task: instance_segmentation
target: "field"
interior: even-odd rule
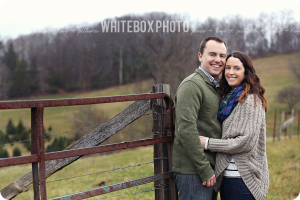
[[[296,60],[297,54],[291,54],[254,60],[254,65],[266,91],[266,96],[269,106],[269,110],[267,113],[267,151],[270,174],[270,187],[267,199],[293,199],[298,196],[300,189],[300,151],[299,138],[297,137],[298,121],[298,115],[295,116],[293,138],[273,143],[271,137],[273,133],[274,114],[274,110],[278,109],[277,120],[277,126],[276,130],[278,130],[280,112],[288,109],[287,105],[278,103],[277,98],[278,91],[284,87],[299,84],[288,68],[289,61]],[[105,171],[113,168],[124,167],[141,163],[147,163],[152,161],[153,157],[153,148],[151,147],[138,148],[131,150],[122,151],[107,155],[97,156],[99,155],[86,156],[47,179],[49,181],[87,174]],[[47,183],[47,194],[49,198],[70,194],[98,187],[97,185],[103,181],[108,185],[141,177],[148,176],[153,174],[153,164],[151,163],[136,167],[131,167],[124,170],[119,170],[112,172],[98,173],[98,174],[54,182]],[[109,88],[101,90],[76,93],[63,93],[56,95],[32,97],[25,99],[50,99],[69,98],[92,97],[145,93],[151,91],[151,87],[154,83],[152,79],[142,82]],[[44,114],[44,120],[45,128],[52,126],[52,133],[59,133],[73,129],[73,116],[82,111],[85,106],[72,106],[68,107],[46,108]],[[30,109],[21,109],[17,110],[0,110],[0,130],[5,131],[5,129],[8,119],[12,119],[15,126],[21,118],[26,127],[30,127]],[[22,165],[0,169],[0,175],[1,179],[0,188],[2,188],[12,181],[31,170],[31,165]],[[124,102],[122,103],[117,103],[94,105],[93,110],[102,111],[109,119],[133,102]],[[148,184],[122,191],[104,195],[98,198],[153,189],[153,183]],[[153,199],[154,191],[144,193],[113,198],[110,199]],[[137,121],[130,126],[135,126],[134,131],[142,131],[146,128],[144,122]],[[31,189],[30,191],[20,195],[15,199],[33,199],[33,193]],[[29,154],[21,144],[14,145],[6,148],[12,156],[12,149],[16,146],[20,147],[23,155]],[[73,132],[65,134],[60,134],[57,136],[74,137]],[[300,109],[299,103],[295,108],[296,114]],[[151,135],[151,124],[147,129]],[[124,130],[123,134],[129,134],[130,131]],[[119,137],[118,140],[123,141],[125,138]],[[123,135],[118,133],[114,137],[122,136]]]
[[[296,61],[297,54],[289,54],[287,55],[279,55],[275,57],[270,57],[259,59],[253,61],[256,70],[266,91],[266,97],[269,106],[269,110],[267,113],[267,135],[271,137],[273,133],[274,115],[274,110],[278,109],[277,118],[277,128],[280,121],[280,111],[284,110],[288,110],[288,106],[285,104],[278,103],[277,98],[277,92],[285,87],[299,84],[293,74],[289,71],[288,66],[290,61]],[[154,83],[152,79],[146,81],[124,85],[101,90],[73,93],[67,93],[63,94],[42,96],[26,98],[23,100],[34,99],[49,99],[72,98],[92,97],[105,96],[119,95],[134,94],[150,92],[151,88]],[[71,106],[67,107],[45,108],[44,117],[44,121],[45,129],[51,125],[53,129],[51,133],[57,133],[69,130],[72,130],[72,116],[73,116],[86,106]],[[20,109],[16,110],[0,110],[0,130],[4,131],[9,118],[10,120],[11,118],[16,126],[21,118],[25,126],[30,127],[30,109]],[[96,110],[102,111],[110,118],[128,106],[132,102],[124,102],[120,103],[100,104],[95,106]],[[298,117],[296,116],[294,129],[296,134]],[[297,104],[295,108],[295,113],[297,113],[300,108],[300,104]]]
[[[154,170],[152,161],[153,155],[153,146],[137,148],[133,150],[128,150],[104,156],[90,156],[79,160],[60,171],[47,179],[47,181],[57,180],[76,176],[78,177],[60,181],[47,183],[47,194],[48,198],[52,198],[91,189],[99,187],[96,185],[104,181],[105,185],[109,185],[142,177],[153,175]],[[291,200],[298,196],[300,189],[300,151],[299,138],[295,138],[273,143],[270,139],[267,142],[267,152],[269,169],[270,183],[269,191],[266,200]],[[14,180],[26,172],[31,171],[31,165],[7,167],[0,170],[1,181],[0,188],[2,188],[8,183]],[[154,189],[153,183],[143,185],[99,196],[89,199],[97,199],[109,196],[114,196]],[[132,199],[154,199],[154,192],[139,193],[134,195],[126,195],[119,197],[109,199],[123,199],[127,200]],[[144,164],[138,167],[130,167],[124,170],[117,170],[113,172],[97,173],[115,168],[124,167],[131,165],[135,165],[148,162],[150,164]],[[15,199],[33,199],[33,189],[20,195]],[[79,177],[79,176],[94,173],[98,174]]]
[[[299,146],[300,139],[295,137],[295,138],[285,140],[278,142],[273,143],[272,141],[267,141],[267,154],[269,170],[269,178],[270,182],[269,191],[267,199],[283,199],[281,200],[288,199],[293,199],[299,195],[300,191],[300,144]]]
[[[114,116],[125,108],[133,102],[119,102],[117,103],[113,103],[92,105],[57,107],[45,108],[44,115],[44,127],[47,129],[50,125],[52,128],[51,134],[64,133],[56,135],[56,137],[66,137],[70,138],[74,137],[74,132],[62,133],[68,131],[74,130],[73,124],[73,120],[74,116],[83,111],[90,106],[92,106],[92,110],[95,110],[103,113],[108,119]],[[147,81],[137,83],[114,87],[103,90],[94,91],[83,93],[62,94],[47,96],[42,96],[23,99],[21,100],[36,99],[52,99],[75,98],[93,97],[106,96],[121,95],[132,94],[147,93],[151,91],[151,88],[154,83],[153,80],[145,80]],[[5,131],[6,126],[9,119],[11,119],[16,126],[20,119],[22,119],[24,126],[30,128],[30,109],[16,109],[14,110],[0,110],[0,130]],[[152,121],[146,124],[145,119],[148,117],[144,117],[138,120],[140,125],[134,127],[130,125],[120,132],[119,137],[114,136],[109,140],[116,142],[123,141],[124,133],[131,134],[129,129],[134,129],[135,131],[144,132],[143,128],[148,127],[147,130],[151,130],[151,125]],[[12,157],[13,148],[18,147],[22,150],[22,155],[27,155],[31,153],[27,151],[22,144],[15,144],[17,145],[4,147],[5,150],[6,148]],[[83,130],[87,133],[96,127]],[[0,145],[2,144],[0,140]]]
[[[295,86],[299,85],[299,83],[294,75],[290,72],[289,67],[289,61],[296,62],[296,58],[299,57],[299,54],[290,54],[288,55],[281,55],[274,57],[270,57],[254,60],[253,64],[254,64],[256,70],[261,80],[263,86],[266,90],[266,98],[268,102],[269,108],[266,118],[267,118],[267,135],[271,137],[273,133],[274,115],[274,110],[277,109],[277,131],[279,126],[280,121],[281,111],[288,110],[288,106],[286,104],[282,104],[278,103],[277,97],[278,91],[288,86]],[[294,133],[296,134],[297,130],[297,126],[298,116],[294,116],[296,117],[294,125]],[[298,103],[294,109],[296,114],[300,109],[300,104]]]
[[[21,99],[20,100],[47,99],[79,98],[92,97],[106,96],[121,95],[131,94],[146,93],[151,91],[151,88],[154,83],[153,80],[145,80],[147,81],[120,86],[118,86],[102,90],[74,93],[68,93],[62,94],[33,97]],[[44,115],[44,126],[47,128],[50,124],[53,128],[52,132],[55,133],[62,132],[67,130],[71,130],[72,124],[72,116],[76,113],[82,108],[86,107],[88,106],[67,106],[65,107],[61,107],[45,108]],[[16,110],[1,110],[0,113],[0,130],[4,131],[7,123],[8,119],[12,119],[15,125],[16,125],[21,118],[25,126],[30,127],[30,109],[18,109]],[[121,111],[133,102],[121,102],[119,103],[115,103],[94,105],[95,109],[103,111],[108,117],[112,117]]]

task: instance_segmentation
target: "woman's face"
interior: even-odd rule
[[[245,76],[245,69],[242,63],[238,58],[230,57],[227,61],[225,67],[225,73],[224,71],[225,77],[228,83],[232,88],[233,89],[240,85],[243,81]]]

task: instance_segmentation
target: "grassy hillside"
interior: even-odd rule
[[[278,110],[277,115],[277,131],[279,126],[280,121],[281,111],[288,110],[288,106],[285,104],[280,104],[277,99],[278,91],[288,86],[294,86],[299,85],[299,83],[289,69],[289,62],[291,61],[295,63],[298,62],[296,59],[300,54],[290,54],[288,55],[280,55],[273,57],[264,58],[255,60],[253,63],[258,74],[261,80],[263,86],[266,90],[266,98],[268,102],[269,107],[269,111],[267,113],[267,135],[270,136],[273,134],[274,114],[274,110],[276,109]],[[298,116],[294,116],[296,117],[294,125],[294,135],[297,131]],[[294,109],[296,114],[300,109],[300,103],[298,103]]]
[[[282,200],[286,199],[288,200],[293,199],[299,195],[300,191],[300,144],[299,146],[300,139],[296,137],[289,140],[285,140],[280,142],[276,142],[268,141],[267,144],[267,154],[269,170],[269,178],[270,182],[269,191],[267,199],[278,199]]]
[[[22,100],[45,99],[77,98],[91,97],[108,96],[119,95],[134,94],[150,92],[151,91],[151,87],[154,83],[153,80],[146,80],[148,81],[141,82],[120,86],[118,86],[106,89],[88,92],[72,93],[60,94],[47,96],[43,96],[33,97],[21,99]],[[72,129],[71,128],[71,121],[72,115],[85,106],[64,106],[66,107],[61,107],[45,108],[44,115],[44,124],[46,128],[51,124],[53,128],[53,132],[60,132]],[[16,125],[21,118],[26,126],[30,127],[30,109],[17,109],[15,110],[0,110],[0,129],[4,130],[8,120],[11,118]],[[110,117],[112,117],[133,102],[121,102],[119,103],[100,104],[95,106],[97,110],[101,110]]]
[[[289,55],[282,55],[254,60],[253,62],[262,83],[266,90],[266,96],[269,106],[269,110],[267,113],[267,135],[271,136],[273,132],[274,113],[274,109],[282,110],[286,110],[288,109],[287,105],[278,103],[277,98],[277,94],[279,90],[287,86],[299,84],[293,74],[289,71],[288,66],[290,61],[295,61],[297,54],[291,54]],[[109,88],[101,90],[81,93],[60,94],[56,95],[32,97],[25,99],[49,99],[72,98],[91,97],[104,96],[121,95],[143,93],[151,91],[151,87],[154,83],[152,79],[147,81]],[[67,107],[45,108],[44,117],[44,122],[46,129],[50,124],[53,128],[52,133],[57,133],[72,129],[72,116],[86,106],[71,106]],[[21,118],[25,126],[30,127],[30,109],[18,109],[16,110],[0,110],[0,130],[4,130],[9,118],[11,118],[16,125]],[[109,118],[113,116],[122,110],[132,102],[123,102],[121,103],[100,104],[95,106],[95,109],[103,111]],[[295,111],[300,110],[300,104],[295,107]],[[279,113],[278,111],[277,120],[277,128],[279,121]],[[296,125],[296,122],[294,128],[296,133]],[[294,121],[297,122],[297,117]]]
[[[58,180],[60,179],[105,171],[120,167],[124,167],[153,161],[153,146],[146,147],[133,150],[128,150],[104,156],[92,156],[83,158],[68,166],[46,180],[48,181]],[[91,175],[54,182],[47,183],[47,197],[52,198],[78,192],[92,189],[98,187],[96,185],[104,181],[105,185],[109,185],[143,177],[153,175],[153,163],[145,164],[138,167],[131,167],[124,170],[117,170],[113,172],[108,172]],[[0,178],[1,176],[0,188],[2,188],[9,183],[32,169],[30,163],[22,166],[16,166],[4,168],[0,170]],[[116,192],[101,196],[101,198],[107,196],[114,196],[117,194],[131,193],[140,191],[153,189],[154,185],[153,183],[146,184],[126,190]],[[142,193],[142,194],[123,197],[119,197],[118,199],[145,199],[149,200],[153,198],[154,191],[147,193]],[[15,199],[33,199],[33,189],[29,191],[21,194]],[[89,198],[94,200],[95,198]],[[117,199],[116,197],[111,199]]]
[[[108,119],[114,116],[125,108],[133,102],[119,102],[117,103],[111,103],[92,105],[72,106],[45,108],[44,115],[44,125],[46,129],[51,125],[53,129],[51,133],[54,134],[72,130],[76,129],[72,126],[73,124],[73,117],[77,114],[84,111],[85,108],[92,106],[92,109],[103,113]],[[154,84],[153,80],[146,80],[146,81],[120,86],[110,88],[102,90],[81,93],[63,94],[47,96],[43,96],[27,98],[22,100],[33,99],[51,99],[74,98],[94,97],[133,94],[146,93],[151,91],[152,85]],[[25,127],[30,128],[30,120],[31,122],[30,113],[30,109],[16,109],[14,110],[0,110],[0,130],[5,131],[6,126],[9,119],[12,119],[15,125],[15,127],[21,118]],[[152,121],[145,121],[146,116],[142,118],[144,119],[139,119],[138,127],[134,127],[131,125],[127,128],[121,131],[121,136],[125,133],[131,134],[129,130],[133,128],[137,131],[143,132],[142,128],[148,127],[147,131],[151,132],[151,125],[149,125]],[[6,148],[11,156],[12,154],[13,148],[17,146],[21,149],[23,155],[29,154],[23,146],[22,144],[17,144],[13,146],[4,147],[5,150]],[[55,137],[66,137],[73,138],[75,133],[76,132],[67,132],[69,133],[60,134]],[[88,129],[82,130],[85,134],[94,129],[93,127]],[[123,139],[119,137],[118,141],[123,141]],[[112,137],[116,138],[115,136]]]
[[[299,156],[300,149],[299,140],[295,136],[290,140],[285,140],[273,143],[270,137],[273,133],[274,109],[283,110],[287,110],[287,105],[278,103],[277,98],[277,94],[279,90],[287,86],[299,84],[288,68],[289,61],[295,60],[297,55],[291,54],[254,60],[254,65],[266,91],[266,96],[269,106],[269,110],[267,113],[267,136],[269,136],[267,146],[267,150],[270,173],[270,189],[267,199],[291,199],[296,197],[300,191],[300,154]],[[152,147],[139,148],[105,156],[92,156],[79,160],[48,179],[51,180],[108,170],[108,169],[120,167],[152,161],[153,153]],[[131,168],[114,172],[110,172],[52,183],[47,183],[48,193],[48,198],[64,195],[93,188],[98,183],[105,181],[106,186],[107,185],[153,174],[153,164],[149,164],[139,167]],[[151,79],[143,82],[114,87],[107,89],[82,93],[62,94],[47,96],[31,97],[25,99],[49,99],[70,98],[91,97],[133,94],[149,92],[154,83]],[[46,108],[44,114],[44,122],[46,129],[50,124],[53,128],[52,133],[57,133],[72,130],[72,118],[86,106],[72,106],[68,107]],[[5,131],[5,127],[10,117],[16,125],[21,118],[25,126],[30,127],[30,109],[19,109],[17,110],[0,110],[0,130]],[[23,165],[0,169],[0,175],[1,179],[0,188],[1,188],[31,169],[30,165]],[[128,106],[131,102],[124,102],[120,103],[101,104],[93,106],[93,110],[102,111],[110,118]],[[132,134],[133,138],[135,133],[147,130],[151,135],[151,122],[137,121],[130,126],[134,126],[134,131],[127,129],[123,130],[124,135]],[[148,192],[140,194],[116,198],[111,199],[153,199],[153,192]],[[153,189],[153,183],[118,192],[117,194],[129,193]],[[32,199],[32,191],[20,195],[17,199]],[[297,126],[298,116],[296,115],[294,126],[294,136],[297,132]],[[15,145],[20,147],[23,155],[29,154],[21,144]],[[58,135],[61,136],[74,137],[74,132]],[[124,140],[119,133],[115,135],[120,141]],[[279,118],[280,114],[278,111],[277,120],[277,130],[279,125]],[[300,104],[295,107],[295,111],[300,110]],[[8,147],[11,156],[13,146]],[[107,196],[117,195],[113,193]]]
[[[273,132],[274,113],[274,109],[278,109],[279,111],[288,109],[287,105],[278,103],[277,98],[277,94],[279,90],[287,86],[299,84],[293,74],[289,71],[288,66],[290,61],[295,61],[297,54],[290,54],[288,55],[282,55],[254,60],[253,62],[262,83],[266,90],[266,96],[269,106],[269,110],[267,113],[267,135],[271,136]],[[119,95],[134,94],[148,92],[151,90],[151,86],[155,83],[152,80],[136,83],[95,91],[80,93],[61,94],[48,96],[42,96],[26,98],[27,99],[48,99],[71,98],[106,96]],[[57,133],[72,129],[72,116],[77,113],[86,106],[71,106],[67,107],[45,108],[44,117],[44,122],[46,129],[50,124],[53,128],[52,133]],[[0,130],[4,130],[9,118],[11,118],[16,125],[21,118],[25,126],[30,127],[30,109],[19,109],[17,110],[0,110]],[[95,109],[103,111],[108,117],[112,117],[131,103],[132,102],[123,102],[121,103],[100,104],[95,106]],[[277,120],[277,129],[278,127],[280,114],[278,111]],[[300,110],[300,103],[295,107],[295,111]],[[294,130],[296,134],[297,125],[295,122]],[[297,117],[294,121],[297,122]]]

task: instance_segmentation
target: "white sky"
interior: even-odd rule
[[[134,0],[111,0],[107,1],[101,0],[16,0],[0,0],[0,38],[4,39],[16,37],[21,34],[29,34],[38,30],[60,28],[64,27],[70,24],[94,23],[110,17],[121,16],[125,14],[134,13],[140,14],[153,11],[164,11],[168,13],[176,13],[187,12],[193,20],[197,18],[203,21],[209,16],[219,18],[232,14],[240,14],[246,17],[257,17],[261,11],[268,13],[281,10],[285,8],[293,10],[295,19],[300,22],[300,0],[286,0],[282,1],[268,0],[214,0],[210,1],[196,0],[183,0],[179,1],[171,0],[154,0],[150,1]]]

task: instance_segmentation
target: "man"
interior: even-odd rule
[[[173,169],[175,181],[179,194],[179,200],[196,200],[200,199],[209,200],[216,200],[217,196],[212,187],[216,181],[214,173],[214,167],[216,154],[210,151],[202,150],[201,144],[199,139],[199,135],[212,138],[221,138],[221,125],[217,119],[219,103],[218,91],[219,83],[219,75],[225,68],[227,47],[226,43],[220,37],[211,36],[202,40],[200,44],[200,50],[198,55],[201,66],[195,70],[195,72],[183,80],[176,93],[175,100],[176,105],[175,110],[176,114],[175,123],[175,137],[173,147]]]

